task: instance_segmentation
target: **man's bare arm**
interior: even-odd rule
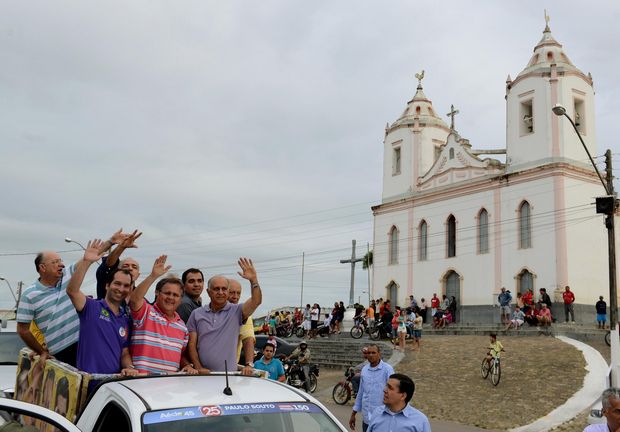
[[[197,349],[197,332],[189,332],[189,339],[187,347],[187,354],[191,363],[192,363],[194,368],[201,374],[209,374],[210,370],[203,367],[200,361]]]
[[[242,305],[243,317],[244,321],[249,318],[262,302],[262,293],[258,282],[256,270],[251,259],[243,258],[239,258],[238,263],[242,270],[238,274],[243,278],[249,281],[251,285],[251,297]]]
[[[17,322],[17,332],[26,345],[38,354],[40,355],[48,351],[42,347],[34,336],[31,332],[29,323],[25,323]]]
[[[162,255],[155,260],[151,273],[134,289],[129,300],[129,304],[132,311],[137,311],[142,308],[144,301],[144,297],[152,283],[167,272],[171,267],[171,265],[166,266],[167,255]]]
[[[66,289],[67,294],[71,301],[77,312],[81,312],[86,304],[86,297],[80,288],[87,272],[92,263],[100,259],[103,254],[98,251],[100,251],[104,242],[96,238],[95,240],[89,241],[85,250],[83,258],[77,263],[74,272]]]

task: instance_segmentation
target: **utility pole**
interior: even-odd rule
[[[305,259],[305,252],[302,252],[302,264],[301,283],[301,290],[300,307],[303,311],[303,297],[304,283],[304,279]]]
[[[351,281],[349,299],[349,306],[352,306],[354,303],[354,279],[355,263],[363,261],[363,258],[356,258],[356,240],[352,240],[352,251],[351,258],[346,260],[340,260],[340,263],[351,263]]]
[[[612,153],[609,148],[605,154],[607,191],[611,198],[611,205],[607,208],[606,225],[608,232],[608,246],[610,298],[610,329],[615,329],[617,321],[617,291],[616,268],[615,243],[615,213],[618,205],[615,194],[613,182],[612,159]]]

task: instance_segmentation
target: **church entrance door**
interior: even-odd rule
[[[450,301],[453,295],[455,297],[457,306],[456,313],[454,317],[455,322],[458,321],[457,318],[460,314],[461,303],[460,294],[460,275],[454,271],[450,271],[446,276],[445,281],[445,289],[446,295]]]
[[[392,306],[391,307],[392,311],[397,305],[398,307],[398,287],[394,281],[391,281],[387,288],[388,294],[388,298],[390,301]]]

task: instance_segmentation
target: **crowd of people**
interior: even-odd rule
[[[119,230],[106,241],[95,239],[87,243],[82,259],[67,267],[56,252],[40,252],[35,259],[35,268],[40,277],[23,292],[17,311],[17,331],[28,347],[43,360],[53,358],[92,374],[118,374],[130,376],[141,374],[163,374],[180,371],[190,374],[206,374],[212,371],[237,371],[240,351],[244,347],[245,361],[238,367],[245,376],[254,373],[254,336],[251,315],[262,302],[262,294],[254,264],[250,259],[240,257],[238,276],[249,283],[251,293],[248,300],[239,304],[242,289],[240,281],[220,275],[214,275],[207,282],[208,304],[203,305],[201,297],[205,282],[202,270],[190,267],[179,277],[168,273],[170,268],[165,254],[154,260],[150,273],[137,285],[141,267],[137,261],[128,257],[121,259],[126,250],[135,247],[141,232],[125,233]],[[97,273],[97,299],[84,294],[81,287],[90,265],[101,260]],[[145,297],[155,281],[154,302],[148,302]]]

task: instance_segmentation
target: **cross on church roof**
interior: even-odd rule
[[[549,15],[547,13],[546,8],[544,11],[544,16],[546,24],[545,30],[546,32],[550,31],[549,25],[550,19]]]
[[[451,130],[455,130],[454,118],[456,114],[460,113],[460,111],[459,110],[455,110],[454,105],[451,105],[451,111],[447,114],[446,115],[450,117],[451,117]]]

